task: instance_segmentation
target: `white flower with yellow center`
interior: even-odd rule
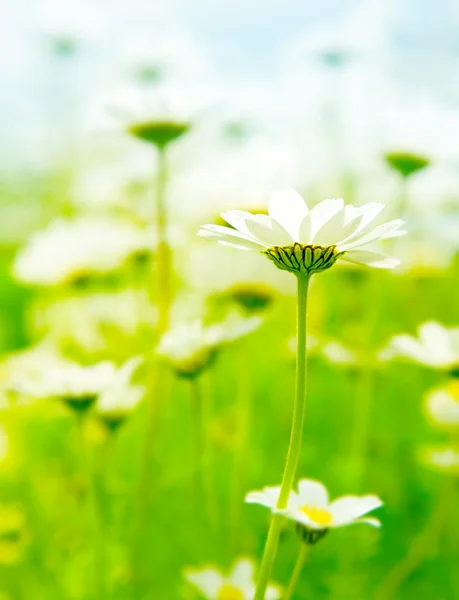
[[[153,244],[148,233],[130,221],[111,218],[81,217],[75,220],[55,219],[46,230],[35,233],[16,257],[13,269],[15,277],[22,282],[35,285],[55,285],[69,283],[113,272],[121,268],[128,259],[153,251]]]
[[[217,350],[221,347],[244,337],[254,331],[261,325],[262,321],[260,317],[243,318],[234,312],[228,316],[226,320],[214,325],[207,326],[200,320],[195,320],[190,323],[178,324],[163,335],[159,343],[157,350],[158,355],[168,359],[178,374],[184,377],[194,377],[210,364]]]
[[[385,205],[378,203],[369,203],[361,207],[350,205],[345,206],[343,199],[326,199],[310,210],[300,195],[292,189],[273,192],[269,201],[268,214],[254,214],[237,210],[232,210],[222,213],[222,217],[231,227],[215,225],[203,225],[197,233],[203,237],[213,239],[221,244],[239,249],[262,252],[280,268],[297,274],[320,272],[330,268],[338,259],[379,268],[393,268],[399,264],[398,259],[388,256],[372,249],[369,245],[377,241],[405,234],[400,228],[404,221],[395,220],[377,225],[373,224]]]
[[[186,569],[184,575],[187,581],[197,588],[207,600],[252,600],[255,592],[255,585],[254,578],[255,564],[249,559],[240,559],[234,565],[231,571],[228,575],[224,575],[219,569],[211,567],[205,568],[199,570],[191,569]],[[280,598],[282,594],[282,589],[276,585],[269,585],[265,596],[266,600],[276,600]]]
[[[444,387],[435,389],[429,392],[426,396],[426,410],[429,418],[437,425],[450,429],[459,429],[459,380],[452,380]]]
[[[376,527],[380,527],[380,521],[375,518],[365,516],[370,512],[382,506],[382,502],[378,496],[374,495],[357,496],[351,495],[342,496],[330,502],[327,488],[319,481],[308,479],[301,479],[298,484],[298,491],[291,491],[286,509],[277,509],[280,487],[266,487],[262,490],[249,492],[246,497],[246,503],[259,504],[268,508],[273,512],[282,514],[294,521],[313,535],[308,540],[311,544],[319,539],[318,532],[358,523],[365,523]]]
[[[400,357],[404,357],[432,368],[452,371],[453,373],[459,369],[459,327],[453,328],[447,328],[437,322],[431,321],[423,324],[418,328],[418,338],[408,335],[400,335],[393,337],[384,353],[387,358]]]

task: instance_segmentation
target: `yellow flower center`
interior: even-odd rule
[[[307,516],[309,520],[318,525],[322,527],[327,527],[333,521],[333,517],[331,513],[325,509],[314,506],[308,505],[303,506],[298,509]]]
[[[217,596],[217,600],[245,600],[243,592],[238,588],[230,584],[223,584],[218,591]]]

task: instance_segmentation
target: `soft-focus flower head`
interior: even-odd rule
[[[84,413],[90,409],[101,395],[117,386],[124,378],[126,373],[129,373],[131,368],[130,363],[118,369],[114,363],[107,361],[88,366],[61,359],[42,372],[38,380],[23,382],[19,387],[20,392],[41,399],[51,398],[61,400],[75,412]]]
[[[352,205],[345,206],[342,199],[326,199],[310,210],[299,194],[293,190],[285,190],[272,193],[269,203],[268,215],[232,210],[221,214],[230,227],[224,227],[216,225],[203,225],[197,235],[215,240],[220,244],[244,250],[260,251],[273,261],[277,267],[295,274],[311,274],[323,271],[331,267],[338,259],[379,268],[392,268],[399,264],[398,260],[369,248],[370,243],[402,235],[406,233],[400,229],[404,221],[396,220],[378,225],[373,223],[385,205],[378,203],[370,203],[358,208]]]
[[[316,543],[328,530],[357,523],[364,523],[377,527],[381,526],[379,520],[365,515],[383,505],[379,497],[375,495],[355,496],[351,495],[343,496],[331,501],[326,487],[318,481],[310,479],[303,479],[298,482],[297,491],[291,491],[288,499],[287,508],[278,510],[277,505],[280,492],[280,486],[272,487],[266,487],[262,490],[249,492],[246,497],[246,503],[259,504],[268,508],[275,513],[279,513],[296,522],[302,538],[306,543]]]
[[[55,219],[46,230],[35,233],[17,255],[13,268],[15,277],[25,283],[39,285],[53,285],[73,283],[114,272],[123,267],[128,259],[151,252],[153,247],[150,233],[128,221],[110,218],[82,217],[74,220]]]
[[[427,393],[425,400],[425,406],[428,418],[436,425],[440,427],[459,431],[459,380],[452,380],[444,387],[435,389]]]
[[[187,581],[200,591],[206,600],[252,600],[255,592],[255,564],[251,559],[240,558],[233,566],[228,575],[222,573],[220,569],[211,566],[198,569],[187,568],[184,572],[184,576]],[[282,587],[271,583],[267,588],[265,596],[266,600],[276,600],[282,597]]]
[[[391,339],[387,347],[382,353],[384,358],[389,359],[397,357],[407,358],[413,361],[435,369],[445,370],[454,375],[459,375],[459,328],[448,328],[437,322],[431,321],[418,326],[418,338],[405,334],[396,336]]]
[[[111,384],[100,394],[95,407],[96,414],[111,431],[116,431],[133,411],[145,395],[145,387],[131,384],[132,376],[143,361],[139,356],[126,362],[119,370]]]
[[[117,102],[112,104],[111,112],[119,117],[127,131],[135,137],[141,140],[155,145],[161,149],[181,137],[190,129],[191,123],[190,109],[185,107],[177,89],[175,89],[170,85],[165,84],[156,86],[152,89],[136,88],[125,89],[119,96]]]
[[[404,179],[427,167],[430,163],[429,159],[423,156],[414,154],[407,152],[387,152],[384,157],[389,166],[399,173]]]
[[[207,326],[200,320],[195,320],[189,323],[178,324],[165,333],[159,343],[157,350],[158,355],[170,361],[177,374],[183,377],[191,378],[196,376],[211,364],[217,350],[226,345],[236,341],[255,331],[262,324],[262,319],[258,317],[245,318],[235,313],[231,313],[225,320],[219,323]]]
[[[264,310],[271,306],[277,296],[277,292],[269,286],[261,283],[243,283],[241,282],[230,287],[220,294],[221,297],[235,303],[241,309],[248,314],[252,313],[256,313]]]
[[[459,476],[459,448],[452,446],[444,446],[446,447],[428,448],[423,448],[420,454],[420,459],[423,464],[428,467],[454,477]]]

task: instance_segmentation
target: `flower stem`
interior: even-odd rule
[[[296,563],[294,568],[290,579],[285,593],[282,600],[290,600],[296,587],[310,548],[307,544],[301,543]]]
[[[167,176],[166,150],[167,146],[158,146],[158,163],[156,197],[156,224],[157,246],[157,262],[156,266],[157,276],[157,289],[156,289],[158,309],[158,331],[159,336],[167,330],[169,323],[169,314],[172,297],[171,284],[171,253],[167,238],[167,217],[166,198]]]
[[[307,302],[308,286],[310,278],[308,274],[297,274],[297,348],[296,371],[296,389],[291,432],[289,446],[277,505],[277,509],[284,509],[287,505],[288,499],[293,486],[300,456],[306,400],[306,377],[307,373],[306,332]],[[260,568],[254,600],[264,600],[266,590],[277,551],[278,542],[284,517],[279,514],[273,514]]]

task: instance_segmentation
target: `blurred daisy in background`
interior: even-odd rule
[[[425,398],[425,407],[428,418],[433,424],[448,429],[457,430],[459,435],[459,380],[451,380],[448,384],[441,388],[437,388],[428,392]]]
[[[429,321],[419,326],[418,331],[418,337],[416,337],[406,334],[396,336],[391,339],[387,347],[382,352],[382,356],[387,359],[396,358],[404,358],[424,365],[431,368],[448,371],[454,375],[459,369],[459,327],[448,328],[437,322],[433,321]]]
[[[155,248],[151,233],[126,220],[103,218],[81,217],[75,220],[55,219],[46,230],[33,234],[25,246],[19,251],[13,266],[14,276],[20,281],[27,284],[48,286],[73,283],[115,272],[126,265],[126,261],[140,255],[150,254]]]
[[[236,313],[230,313],[224,321],[207,326],[200,320],[195,320],[189,323],[183,323],[175,325],[163,335],[157,348],[157,354],[170,362],[177,374],[183,377],[193,378],[210,365],[219,349],[248,335],[260,327],[263,321],[260,317],[244,317]]]
[[[425,448],[420,452],[420,457],[423,464],[433,469],[455,477],[459,476],[459,448],[452,446],[443,446],[445,447],[429,448]]]
[[[253,561],[249,559],[243,558],[236,561],[228,575],[224,574],[218,569],[213,567],[206,567],[199,569],[187,568],[184,572],[185,579],[196,588],[197,588],[206,600],[252,600],[255,592],[255,565]],[[282,594],[282,588],[275,584],[269,584],[265,596],[266,600],[277,600],[281,598]]]

